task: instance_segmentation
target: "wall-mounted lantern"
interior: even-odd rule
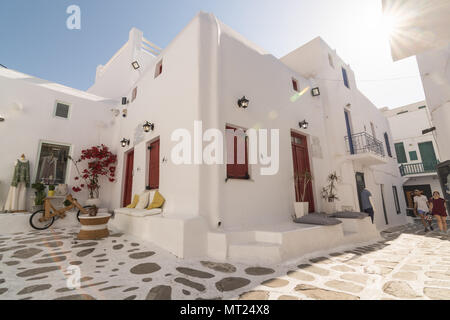
[[[320,91],[318,87],[316,87],[312,89],[311,92],[312,96],[320,96]]]
[[[144,131],[147,133],[154,130],[154,123],[149,123],[151,122],[146,121],[143,126]]]
[[[302,120],[304,121],[299,122],[299,127],[302,129],[306,129],[304,130],[308,129],[309,124],[306,120]]]
[[[5,119],[1,114],[0,116],[0,122],[4,122],[5,120]]]
[[[124,137],[121,141],[121,143],[122,147],[126,147],[126,146],[130,145],[130,140],[125,138]]]
[[[133,61],[135,62],[132,62],[132,65],[135,70],[139,69],[140,67],[139,63],[137,61]]]
[[[244,108],[244,109],[248,107],[249,103],[249,101],[244,95],[242,98],[238,100],[238,104],[239,108]]]

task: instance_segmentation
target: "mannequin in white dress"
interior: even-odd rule
[[[29,187],[30,180],[29,175],[29,161],[25,157],[25,155],[23,155],[15,162],[15,166],[13,180],[10,187],[4,210],[8,212],[21,212],[26,211],[26,199],[27,187]]]

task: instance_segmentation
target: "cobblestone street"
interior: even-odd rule
[[[75,241],[76,230],[64,229],[6,235],[0,235],[0,299],[305,299],[450,299],[450,236],[432,232],[424,234],[422,225],[411,224],[382,232],[383,241],[344,251],[336,250],[330,254],[274,266],[253,266],[236,263],[223,263],[195,260],[181,260],[152,245],[142,243],[126,235],[116,233],[102,241]],[[81,285],[80,289],[68,289],[67,284],[67,269],[70,265],[80,267]]]

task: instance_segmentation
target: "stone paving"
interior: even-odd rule
[[[0,299],[153,299],[274,299],[287,300],[318,299],[450,299],[450,236],[432,232],[425,234],[420,224],[411,224],[390,229],[382,233],[383,240],[349,250],[332,252],[314,258],[304,259],[274,266],[253,266],[237,263],[224,263],[202,260],[182,260],[153,245],[141,242],[127,235],[116,233],[106,239],[98,241],[81,241],[74,239],[78,230],[69,228],[0,235]],[[81,288],[70,289],[67,282],[80,270]]]

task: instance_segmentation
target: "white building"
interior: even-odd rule
[[[425,101],[421,101],[416,103],[391,109],[386,108],[382,109],[383,112],[388,119],[392,132],[399,169],[401,174],[404,178],[403,190],[406,200],[408,208],[413,208],[413,191],[416,189],[422,190],[427,197],[431,197],[433,191],[438,191],[443,195],[436,171],[436,166],[440,158],[435,137],[435,131],[430,131],[433,126],[431,119],[431,115]]]
[[[102,204],[113,209],[122,207],[130,202],[133,194],[139,194],[147,188],[158,188],[166,200],[162,215],[141,217],[129,210],[117,210],[112,223],[116,227],[157,244],[180,257],[207,256],[217,259],[227,259],[278,262],[317,250],[326,250],[339,245],[348,245],[376,238],[376,231],[367,219],[360,221],[349,221],[337,226],[320,226],[293,224],[291,218],[297,198],[294,177],[295,173],[310,169],[314,178],[307,196],[311,212],[325,210],[325,202],[320,195],[328,175],[335,171],[339,176],[337,210],[359,210],[359,191],[365,184],[372,193],[376,208],[375,222],[378,229],[407,223],[405,200],[398,195],[403,183],[396,163],[389,124],[380,111],[358,91],[352,71],[321,38],[317,38],[280,59],[264,51],[219,21],[211,14],[199,13],[164,50],[147,41],[139,30],[132,29],[127,43],[103,66],[98,66],[95,84],[88,90],[89,94],[124,103],[115,105],[125,117],[112,115],[109,107],[104,107],[105,139],[100,141],[111,146],[118,155],[117,181],[108,192],[102,192]],[[277,167],[275,153],[267,155],[273,163],[232,165],[222,164],[174,164],[171,155],[178,142],[170,139],[176,130],[185,129],[191,134],[193,146],[191,161],[202,160],[202,150],[210,143],[202,140],[202,132],[213,127],[224,132],[227,127],[247,129],[258,128],[279,130],[279,159]],[[279,172],[272,175],[261,175],[261,169],[276,166]],[[250,100],[248,108],[239,108],[237,102],[244,95]],[[145,133],[142,126],[147,121],[154,123],[154,130]],[[230,152],[234,142],[226,140],[224,150],[225,157]],[[312,96],[311,88],[319,88],[320,96]],[[304,119],[310,124],[307,129],[298,126]],[[130,140],[130,145],[121,146],[121,139]],[[96,143],[90,137],[84,144]],[[87,135],[91,128],[84,126]],[[73,126],[83,126],[79,121]],[[261,148],[256,157],[261,158]]]

